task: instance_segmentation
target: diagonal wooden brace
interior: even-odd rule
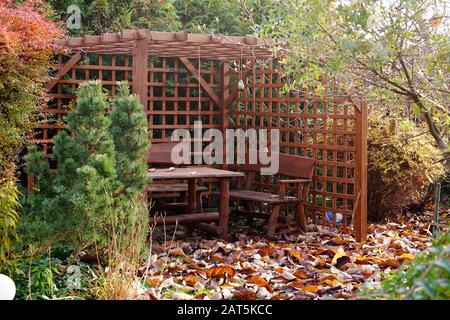
[[[50,82],[45,85],[45,87],[49,92],[64,75],[79,61],[82,56],[83,55],[79,52],[78,52],[70,58],[62,68],[58,70],[54,77]]]
[[[217,106],[220,106],[220,102],[218,96],[210,86],[204,79],[201,75],[199,78],[198,72],[191,63],[188,58],[183,57],[179,57],[180,61],[184,64],[187,70],[191,75],[195,77],[195,79],[199,82],[201,86],[207,93]]]

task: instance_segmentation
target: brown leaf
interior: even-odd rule
[[[316,294],[319,290],[319,289],[317,286],[313,285],[304,285],[298,282],[293,282],[292,285],[294,288],[299,290]]]
[[[343,256],[341,257],[340,257],[336,260],[335,267],[340,269],[342,267],[346,264],[352,261],[351,260],[348,256]]]
[[[302,254],[300,250],[291,250],[289,253],[289,254],[291,258],[295,258],[298,262],[302,262],[303,258],[302,260]]]
[[[161,282],[161,278],[159,277],[152,277],[147,280],[147,282],[148,286],[152,288],[157,287]]]
[[[355,263],[360,265],[364,264],[368,264],[366,263],[369,262],[373,264],[380,264],[381,262],[381,260],[373,257],[358,257],[355,259]]]
[[[301,270],[299,270],[299,269],[294,272],[294,276],[295,276],[300,279],[306,279],[311,278],[311,275],[306,272],[307,271]]]
[[[389,267],[392,268],[396,268],[400,267],[400,261],[396,259],[385,259],[387,260],[382,260],[378,265],[381,267],[385,268]]]
[[[252,274],[256,272],[256,270],[254,268],[250,267],[245,267],[239,270],[240,273],[245,275],[250,274]]]
[[[243,289],[245,290],[237,290],[232,293],[234,293],[234,297],[240,300],[257,300],[256,293]]]
[[[216,266],[212,267],[206,271],[208,277],[213,278],[231,277],[235,275],[235,271],[233,267],[231,266]]]
[[[327,262],[321,258],[319,257],[318,257],[314,260],[313,265],[316,267],[324,268],[327,267]]]
[[[328,256],[329,258],[333,258],[335,256],[335,252],[333,250],[327,249],[325,250],[321,250],[317,252],[317,255],[320,256]]]
[[[224,262],[226,260],[223,256],[218,254],[214,254],[211,258],[212,261],[217,262]]]
[[[271,298],[273,300],[288,300],[288,296],[284,295],[286,294],[280,293],[276,295]]]
[[[333,239],[329,240],[324,243],[325,245],[334,246],[341,246],[346,244],[349,242],[344,239],[340,237],[334,237]]]
[[[409,253],[403,253],[399,258],[402,262],[405,261],[413,261],[415,259],[413,255]]]
[[[252,275],[246,279],[247,281],[247,282],[256,284],[260,287],[269,287],[269,283],[265,279],[261,277],[256,275]]]
[[[189,275],[191,276],[187,276],[183,279],[186,284],[187,285],[192,287],[196,285],[195,284],[199,282],[200,279],[196,276],[195,276]]]
[[[169,256],[180,257],[184,257],[185,255],[185,254],[182,248],[178,247],[173,249],[168,252]]]

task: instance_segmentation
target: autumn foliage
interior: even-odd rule
[[[415,204],[427,201],[427,191],[432,184],[443,177],[445,169],[440,159],[439,150],[433,146],[430,137],[424,133],[423,129],[410,120],[397,121],[391,119],[383,120],[374,118],[369,121],[368,156],[369,160],[368,169],[368,214],[370,219],[379,220],[389,215],[398,213],[403,209]]]
[[[51,43],[53,39],[62,36],[62,32],[50,18],[51,11],[44,11],[45,5],[37,1],[28,1],[18,4],[10,0],[0,0],[0,151],[0,189],[14,181],[15,167],[14,160],[25,144],[27,136],[35,125],[40,108],[44,103],[46,98],[44,86],[48,79],[50,60],[52,54]],[[8,237],[9,230],[13,230],[18,218],[10,206],[0,206],[0,225],[3,240]],[[5,241],[0,241],[0,252],[4,250]],[[11,191],[10,195],[14,196],[16,192]],[[15,203],[13,200],[7,203]]]

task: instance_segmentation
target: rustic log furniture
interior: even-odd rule
[[[153,224],[167,224],[186,223],[190,224],[200,222],[214,222],[218,223],[217,227],[206,226],[201,224],[196,226],[213,231],[223,239],[227,239],[228,235],[229,201],[229,184],[231,178],[243,177],[244,173],[199,166],[178,168],[169,172],[168,169],[160,168],[148,173],[148,177],[153,181],[158,181],[162,180],[166,181],[184,179],[188,181],[188,213],[186,214],[162,217],[160,216],[154,217]],[[199,213],[197,210],[197,203],[196,199],[197,191],[197,180],[203,178],[214,178],[219,180],[219,189],[220,193],[219,204],[219,212],[215,213]]]
[[[299,156],[283,154],[279,154],[279,168],[277,176],[287,177],[282,179],[277,179],[275,185],[276,193],[255,191],[253,187],[255,183],[255,173],[261,169],[261,165],[246,165],[244,170],[247,171],[244,183],[241,182],[240,189],[230,191],[230,198],[238,200],[237,209],[233,212],[242,215],[246,215],[250,220],[255,213],[253,203],[267,204],[269,216],[267,230],[267,237],[273,237],[278,224],[278,220],[280,213],[281,205],[294,205],[296,221],[302,230],[306,232],[306,226],[307,222],[304,207],[312,180],[314,169],[314,159]],[[245,201],[244,210],[239,209],[239,201]],[[287,189],[292,185],[291,192]],[[258,215],[262,214],[259,211]]]

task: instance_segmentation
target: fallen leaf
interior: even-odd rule
[[[302,262],[303,258],[302,260],[302,254],[300,250],[291,250],[289,253],[289,254],[291,258],[295,258],[298,262]]]
[[[306,272],[307,271],[301,270],[297,270],[293,273],[294,275],[295,276],[300,279],[306,279],[311,278],[311,275]]]
[[[396,268],[400,267],[400,261],[396,259],[385,259],[387,260],[383,260],[378,263],[379,266],[385,268],[389,267],[392,268]]]
[[[399,258],[402,262],[405,261],[411,261],[415,260],[414,256],[412,254],[408,253],[403,253]]]
[[[214,266],[206,271],[208,277],[213,278],[231,277],[235,275],[235,271],[233,267],[231,266]]]
[[[265,279],[261,277],[256,275],[253,275],[246,279],[247,281],[247,282],[256,284],[260,287],[264,287],[269,286],[269,283]]]
[[[254,292],[249,291],[245,289],[241,290],[237,290],[233,292],[235,298],[242,300],[256,300],[257,298],[256,293]]]
[[[182,248],[178,247],[173,249],[168,252],[169,256],[180,257],[184,257],[185,255],[185,254]]]
[[[193,287],[200,281],[198,277],[194,276],[187,276],[184,278],[184,282],[186,283],[186,285]]]
[[[331,263],[333,266],[337,264],[338,259],[346,256],[346,254],[343,248],[341,247],[339,247],[336,252],[331,262]]]
[[[336,260],[335,267],[340,269],[342,267],[346,264],[350,262],[351,262],[351,261],[350,257],[349,257],[345,255],[340,257]]]

